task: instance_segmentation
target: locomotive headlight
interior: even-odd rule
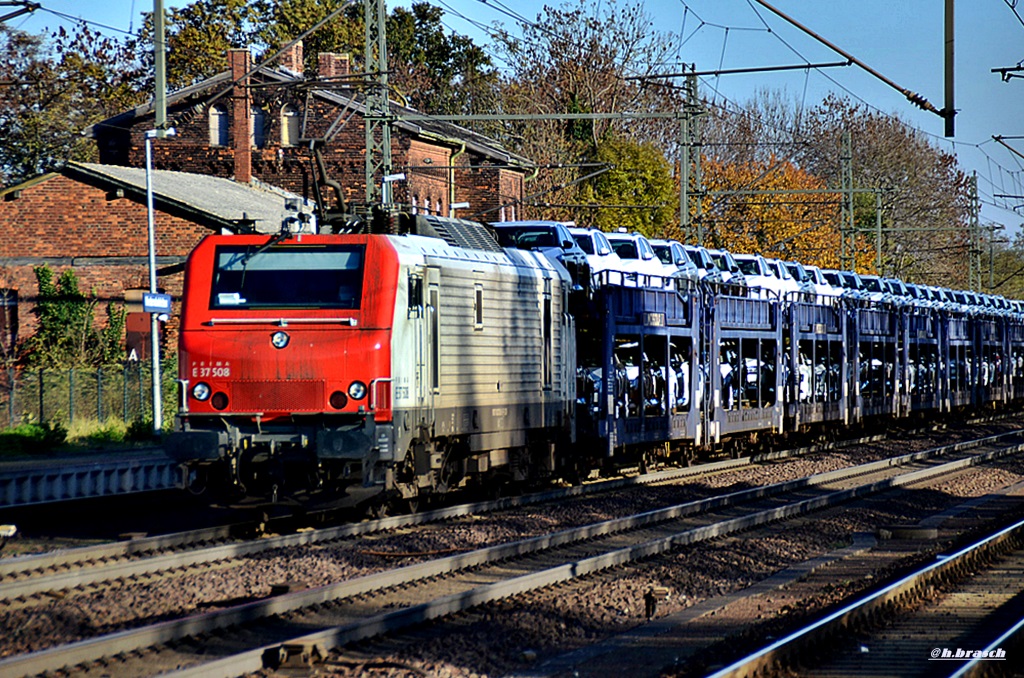
[[[211,389],[206,383],[200,382],[192,388],[192,396],[199,401],[205,401],[211,396]]]
[[[335,409],[340,410],[344,408],[348,401],[348,397],[342,391],[335,391],[330,395],[329,400],[330,405]]]
[[[271,336],[271,343],[275,348],[282,349],[288,345],[290,338],[286,332],[278,331]]]
[[[226,394],[222,392],[216,392],[211,399],[211,404],[216,410],[221,411],[225,409],[228,405],[229,400]]]
[[[355,400],[362,400],[366,395],[367,390],[365,384],[359,381],[353,381],[348,388],[348,393],[351,398]]]

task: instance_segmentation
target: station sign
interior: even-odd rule
[[[142,294],[143,312],[150,313],[171,313],[172,296],[168,294],[148,293]]]

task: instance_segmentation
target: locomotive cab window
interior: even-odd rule
[[[358,309],[361,301],[364,261],[364,245],[343,245],[310,247],[289,245],[261,250],[260,246],[223,246],[217,248],[210,309],[258,309],[311,308]]]
[[[422,277],[415,275],[410,275],[408,279],[408,318],[417,318],[421,317],[423,309],[423,281]]]

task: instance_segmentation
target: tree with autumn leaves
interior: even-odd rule
[[[708,190],[731,191],[757,187],[776,191],[775,196],[721,195],[710,201],[712,212],[743,212],[755,205],[783,218],[804,208],[831,209],[830,234],[823,243],[815,242],[826,234],[822,228],[802,232],[814,224],[792,224],[791,233],[800,234],[797,240],[815,239],[812,250],[834,243],[834,255],[838,258],[842,176],[844,172],[844,135],[849,138],[848,180],[858,192],[853,195],[853,228],[856,234],[854,251],[857,271],[876,272],[876,231],[880,221],[882,273],[921,283],[966,287],[969,213],[967,177],[957,166],[955,157],[940,150],[897,116],[882,114],[862,105],[832,95],[814,107],[805,107],[777,92],[761,92],[743,106],[727,112],[715,109],[705,122],[702,136],[708,154],[704,160],[706,186],[715,183],[719,172],[728,175],[724,186]],[[828,194],[789,194],[785,191],[807,189],[836,191]],[[761,224],[766,233],[773,231],[773,215]],[[767,235],[761,247],[786,247],[774,244]],[[734,217],[732,227],[740,228],[744,217]],[[807,251],[808,261],[814,262],[814,251]],[[876,206],[876,191],[881,205],[880,213]],[[797,215],[798,219],[813,219],[807,215]]]
[[[69,160],[85,161],[94,159],[97,153],[93,143],[81,136],[81,130],[90,124],[138,103],[139,99],[130,72],[131,55],[125,45],[85,27],[76,32],[58,30],[48,38],[15,30],[0,23],[0,172],[0,186],[31,178]]]
[[[769,157],[766,162],[754,161],[744,163],[728,162],[715,158],[705,159],[702,170],[704,195],[699,216],[707,245],[740,253],[759,253],[769,257],[798,261],[826,268],[840,268],[840,205],[838,193],[829,192],[824,181],[788,162]],[[871,255],[858,247],[858,268],[865,269],[871,265]]]

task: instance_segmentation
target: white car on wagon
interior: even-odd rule
[[[623,262],[613,249],[605,233],[595,228],[569,227],[569,231],[579,247],[584,251],[590,264],[591,274],[600,281],[606,281],[613,284],[622,284]]]
[[[636,286],[648,286],[663,287],[669,285],[677,270],[674,266],[670,267],[662,263],[655,253],[648,239],[639,233],[614,232],[606,235],[613,249],[622,261],[623,270],[632,275],[636,282]]]
[[[696,281],[700,279],[700,271],[690,258],[683,245],[677,241],[671,240],[655,239],[649,241],[656,255],[664,265],[676,269],[675,276]]]

